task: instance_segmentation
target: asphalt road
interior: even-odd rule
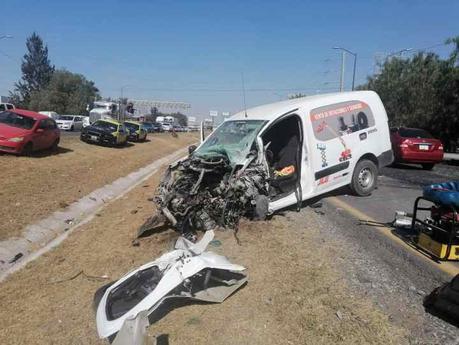
[[[408,165],[382,168],[378,183],[378,188],[368,197],[357,197],[346,194],[348,190],[344,189],[334,195],[324,198],[323,207],[315,209],[316,213],[322,216],[324,227],[324,240],[331,239],[337,240],[343,245],[338,251],[343,254],[342,260],[336,262],[349,272],[349,284],[373,297],[374,301],[392,317],[394,321],[410,328],[413,343],[428,344],[459,344],[459,329],[425,312],[422,303],[423,298],[435,288],[450,280],[453,275],[459,274],[459,262],[436,262],[411,246],[404,240],[401,232],[389,227],[364,224],[360,221],[371,220],[386,223],[393,220],[395,211],[399,210],[411,212],[416,197],[422,195],[421,186],[432,183],[459,179],[459,166],[440,164],[431,171],[425,171],[420,168]]]

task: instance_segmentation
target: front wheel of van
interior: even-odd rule
[[[352,190],[356,195],[361,196],[366,196],[370,195],[372,191],[376,188],[378,172],[378,168],[372,161],[368,160],[363,160],[358,162],[354,170],[350,186]]]

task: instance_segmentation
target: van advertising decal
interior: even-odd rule
[[[324,168],[328,166],[328,164],[326,154],[326,144],[322,143],[318,143],[317,145],[317,149],[320,151],[322,167]]]
[[[316,138],[321,141],[327,141],[338,137],[342,137],[358,131],[366,129],[375,125],[374,117],[370,108],[365,102],[354,100],[356,101],[350,101],[338,103],[317,108],[312,110],[310,114],[311,121]]]

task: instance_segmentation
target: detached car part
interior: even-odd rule
[[[246,275],[241,272],[245,270],[243,266],[232,264],[224,257],[204,250],[215,235],[213,231],[207,231],[199,242],[193,243],[182,237],[177,240],[174,250],[164,254],[156,260],[146,264],[129,273],[107,288],[103,286],[95,295],[97,332],[101,338],[111,337],[121,329],[126,320],[135,318],[140,312],[145,311],[150,315],[170,299],[179,298],[184,298],[216,303],[221,303],[247,281]],[[102,295],[100,301],[96,300]]]

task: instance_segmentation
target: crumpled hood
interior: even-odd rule
[[[11,126],[4,124],[0,124],[0,139],[4,138],[5,139],[9,139],[15,137],[24,136],[30,133],[30,130],[20,128]]]

